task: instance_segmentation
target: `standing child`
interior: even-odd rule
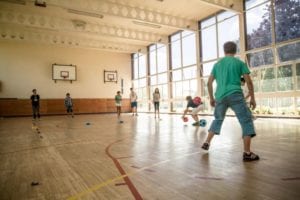
[[[137,117],[138,116],[137,111],[137,95],[135,91],[134,92],[133,88],[130,88],[130,99],[132,112],[132,116],[134,116],[134,113]]]
[[[226,112],[229,107],[234,111],[242,128],[242,134],[244,146],[243,161],[250,161],[259,160],[259,156],[253,153],[250,148],[251,144],[251,138],[256,135],[254,126],[250,111],[245,102],[241,87],[240,77],[243,76],[248,86],[250,97],[250,105],[253,110],[256,106],[255,98],[253,88],[253,84],[250,75],[250,71],[244,62],[234,57],[238,48],[234,42],[226,42],[223,47],[224,49],[225,57],[221,59],[214,65],[210,76],[208,80],[208,90],[211,106],[215,107],[214,114],[215,118],[210,126],[206,140],[202,147],[204,150],[208,150],[210,146],[210,143],[214,136],[220,134],[222,124],[224,120]],[[217,83],[217,87],[214,97],[213,93],[213,82],[215,79]]]
[[[65,102],[65,106],[67,110],[67,114],[69,114],[70,113],[73,119],[74,116],[73,111],[73,105],[72,98],[71,98],[69,93],[66,94]]]
[[[32,90],[33,94],[31,96],[32,109],[33,113],[33,120],[37,120],[36,119],[37,116],[39,120],[40,118],[40,114],[39,110],[40,106],[40,97],[37,93],[37,90],[35,89]]]
[[[117,95],[115,97],[115,103],[117,110],[117,115],[119,123],[122,123],[123,121],[122,122],[120,118],[121,112],[121,105],[122,97],[119,90],[118,92],[117,90]]]
[[[195,122],[191,125],[196,126],[200,125],[199,124],[199,121],[198,114],[203,108],[203,103],[201,101],[200,97],[197,98],[199,98],[199,102],[197,104],[194,102],[192,97],[191,96],[187,96],[186,98],[187,104],[187,106],[185,110],[184,111],[182,118],[183,120],[185,117],[185,116],[188,112],[191,112],[192,117],[193,118]],[[189,108],[192,108],[192,110],[190,111]]]
[[[155,90],[153,94],[153,101],[154,105],[155,117],[156,119],[156,112],[158,115],[158,119],[160,119],[159,107],[160,101],[160,93],[158,88],[155,88]]]

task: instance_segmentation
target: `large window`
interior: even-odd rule
[[[173,111],[182,112],[186,104],[185,97],[189,95],[194,96],[196,95],[198,86],[197,81],[197,74],[196,43],[196,36],[194,32],[188,31],[182,31],[171,36],[170,40],[171,44],[171,63],[172,69],[171,73],[172,87],[172,93]]]
[[[292,39],[299,38],[300,36],[300,4],[299,0],[275,0],[275,5],[274,9],[275,17],[275,24],[276,42],[280,42]]]
[[[251,75],[253,80],[258,106],[255,112],[260,114],[277,115],[299,115],[297,102],[299,98],[296,91],[299,90],[299,68],[298,70],[300,55],[300,14],[299,16],[300,7],[299,0],[273,0],[245,0],[246,16],[246,22],[247,33],[246,37],[247,45],[247,60],[252,72]]]
[[[224,57],[223,47],[224,43],[228,41],[232,41],[236,43],[238,48],[238,55],[239,53],[240,40],[239,29],[239,20],[238,15],[232,12],[227,11],[225,12],[219,13],[209,18],[199,22],[201,40],[200,46],[201,50],[200,57],[201,66],[200,71],[201,79],[200,86],[201,96],[203,97],[205,109],[205,112],[212,112],[212,108],[210,108],[208,99],[207,86],[207,81],[208,77],[211,73],[213,67],[216,62],[222,57]],[[215,82],[214,83],[214,87],[216,87]]]
[[[147,92],[147,79],[146,75],[147,73],[146,56],[145,54],[137,53],[135,55],[134,53],[132,57],[133,61],[133,86],[137,94],[138,98],[139,110],[143,111],[146,110],[147,110],[147,101],[148,97]]]
[[[168,91],[168,87],[167,60],[167,52],[166,45],[162,44],[154,44],[149,46],[149,54],[150,76],[150,99],[149,103],[151,112],[154,109],[152,101],[152,95],[156,87],[157,88],[158,88],[160,92],[161,99],[160,108],[161,111],[169,111]]]
[[[246,1],[246,6],[245,6],[247,11],[246,14],[246,29],[247,37],[246,35],[247,43],[247,48],[248,50],[265,46],[270,45],[272,41],[271,32],[272,32],[271,25],[271,12],[270,8],[271,2],[267,2],[259,5],[255,7],[253,7],[253,2],[257,3],[258,2],[257,0],[253,1],[249,0],[250,1]],[[259,1],[262,2],[264,1]]]
[[[210,113],[214,110],[210,107],[207,89],[207,81],[215,63],[224,57],[223,44],[228,41],[233,41],[238,45],[237,56],[246,61],[250,69],[257,103],[255,113],[269,115],[300,115],[300,13],[300,7],[299,0],[244,0],[244,16],[229,11],[219,12],[199,22],[199,40],[197,40],[195,31],[179,31],[169,36],[169,45],[159,43],[148,46],[148,54],[137,53],[132,55],[133,85],[138,94],[139,110],[153,111],[152,94],[155,88],[159,88],[161,95],[161,110],[182,112],[186,105],[185,97],[189,95],[193,96],[200,95],[204,102],[205,112]],[[243,28],[245,35],[240,35]],[[216,82],[214,82],[214,92],[216,88]],[[239,22],[243,17],[244,23]],[[245,44],[240,43],[245,40]]]

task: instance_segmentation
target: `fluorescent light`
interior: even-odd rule
[[[70,9],[66,10],[70,13],[81,15],[85,16],[94,17],[102,19],[104,16],[101,14],[87,12],[78,10]]]
[[[153,28],[161,28],[161,26],[159,25],[146,22],[144,22],[133,20],[135,21],[131,21],[135,24],[138,25],[145,26]]]

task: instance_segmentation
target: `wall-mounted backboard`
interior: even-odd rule
[[[56,81],[57,80],[65,80],[73,82],[71,81],[76,81],[77,77],[76,76],[76,66],[74,65],[67,65],[57,64],[53,64],[52,67],[52,79]]]

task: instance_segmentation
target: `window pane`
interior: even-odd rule
[[[196,64],[196,40],[195,35],[193,32],[187,31],[182,32],[186,34],[182,39],[182,47],[183,61],[183,66],[187,66],[189,65]]]
[[[195,66],[191,67],[185,68],[183,70],[183,77],[184,81],[185,79],[189,79],[196,78],[197,74],[197,67]]]
[[[206,63],[202,65],[203,67],[203,76],[209,76],[210,75],[214,65],[217,61],[213,61],[213,62]]]
[[[286,66],[282,66],[278,67],[277,73],[277,77],[278,89],[279,91],[283,91],[292,90],[293,88],[292,70],[292,66],[290,65],[284,65]]]
[[[150,64],[149,62],[150,66],[150,74],[152,75],[156,73],[157,73],[156,66],[157,66],[156,63],[156,51],[151,51],[149,52],[150,60]]]
[[[203,92],[203,96],[208,96],[208,89],[207,88],[208,78],[203,78],[201,81],[201,86],[204,91]],[[213,83],[213,93],[215,93],[217,85],[215,80]]]
[[[298,117],[300,114],[300,98],[298,97],[296,101],[298,102],[296,102],[296,106]]]
[[[247,56],[250,67],[257,67],[263,65],[269,65],[274,63],[274,59],[273,52],[271,49],[267,49],[259,52],[253,53],[248,54]]]
[[[180,34],[182,33],[178,33],[171,36],[171,42],[174,42],[180,39]]]
[[[173,71],[172,74],[172,81],[175,81],[182,80],[182,71],[180,70],[175,70],[177,71]]]
[[[217,49],[216,32],[216,26],[213,26],[206,29],[202,30],[201,40],[202,48],[202,61],[205,61],[217,58]]]
[[[251,73],[251,77],[253,84],[254,88],[254,92],[259,92],[260,90],[259,84],[260,82],[259,74],[259,70],[253,70]]]
[[[206,20],[203,20],[201,23],[201,29],[202,29],[211,25],[215,24],[216,22],[216,18],[214,17],[212,17]]]
[[[275,92],[276,88],[275,70],[274,68],[273,68],[267,68],[269,69],[264,69],[261,71],[262,81],[261,80],[262,87],[261,85],[262,92]]]
[[[156,85],[157,83],[157,76],[151,76],[150,79],[150,85]]]
[[[218,35],[219,57],[223,57],[224,55],[223,47],[224,43],[228,41],[232,41],[236,43],[238,52],[239,52],[239,23],[238,16],[236,16],[219,23],[218,24]],[[229,12],[223,12],[226,13],[231,13]]]
[[[157,80],[158,84],[167,83],[168,82],[167,79],[167,73],[162,73],[164,74],[160,74],[157,76]]]
[[[191,92],[190,85],[189,86],[189,81],[184,81],[182,82],[183,92],[183,97],[189,96]]]
[[[217,15],[217,21],[219,22],[227,19],[233,16],[233,15],[237,15],[235,13],[228,11],[224,11],[226,12],[223,12]]]
[[[247,0],[245,1],[246,5],[245,4],[246,9],[249,9],[257,5],[266,1],[267,0]]]
[[[246,16],[247,36],[247,50],[262,47],[271,44],[271,15],[270,8],[271,4],[272,3],[268,2],[259,6],[254,8],[246,12]]]
[[[292,39],[299,38],[300,36],[300,1],[298,0],[275,0],[275,24],[276,42],[280,42]]]
[[[296,70],[297,84],[297,90],[300,90],[300,63],[297,63],[296,66]]]
[[[173,97],[178,98],[182,98],[182,82],[177,82],[173,83]]]
[[[138,77],[138,59],[136,58],[137,59],[133,59],[133,66],[134,64],[133,69],[134,67],[133,72],[134,70],[134,75],[133,79],[137,79]]]
[[[138,80],[134,80],[133,83],[133,88],[138,88],[140,86],[138,84]]]
[[[139,88],[147,86],[146,85],[146,78],[141,78],[143,79],[139,79]]]
[[[166,100],[167,98],[168,100],[168,86],[169,85],[165,84],[161,86],[162,90],[161,88],[161,98]]]
[[[172,67],[173,69],[181,67],[181,53],[180,42],[178,39],[178,41],[171,43],[171,53]]]
[[[300,42],[292,44],[289,44],[278,48],[278,52],[279,60],[282,62],[289,61],[293,60],[300,59]]]
[[[270,114],[268,115],[276,113],[276,98],[263,98],[259,101],[258,105],[260,106],[259,113],[264,114]]]
[[[289,115],[294,113],[294,108],[293,97],[287,97],[283,98],[278,98],[277,100],[277,104],[278,114],[280,114],[284,115],[289,114]]]
[[[186,102],[182,101],[177,101],[173,102],[173,111],[176,112],[182,112],[186,107]]]
[[[167,57],[166,46],[164,45],[160,45],[157,50],[157,61],[158,73],[167,71]]]
[[[198,86],[197,79],[192,79],[194,80],[190,80],[190,94],[191,96],[195,96],[197,94],[197,90]]]
[[[139,57],[139,78],[147,76],[146,75],[146,57],[147,56],[143,55]]]

